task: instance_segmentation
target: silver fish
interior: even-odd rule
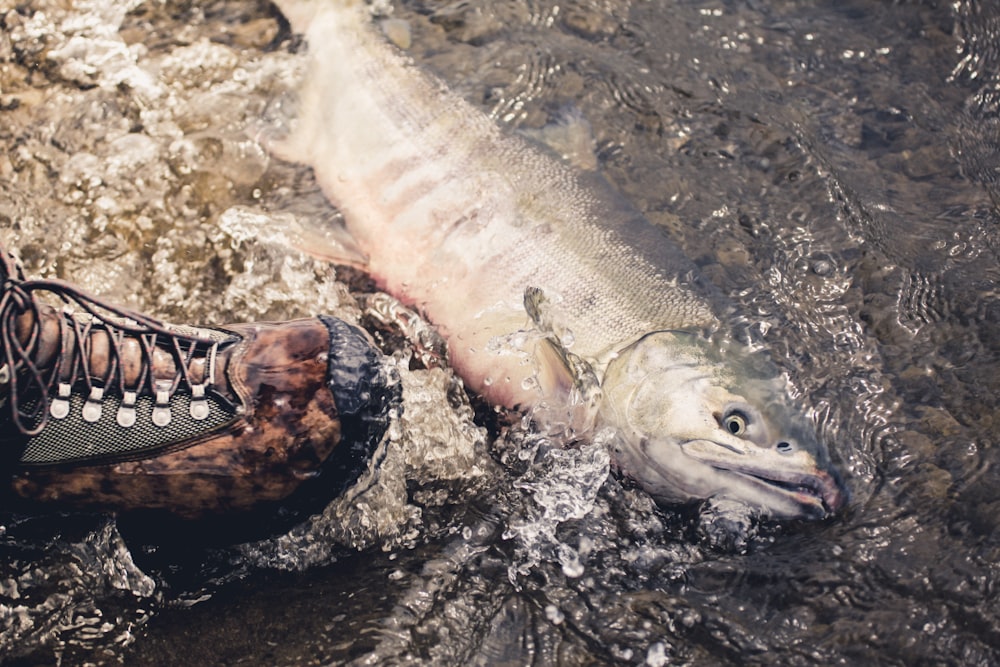
[[[312,166],[326,195],[342,213],[365,268],[383,289],[426,314],[447,341],[450,362],[469,387],[497,405],[529,410],[542,428],[578,435],[614,428],[613,464],[659,501],[671,503],[716,497],[739,500],[773,517],[822,517],[841,509],[847,497],[825,449],[801,414],[792,408],[776,372],[750,373],[749,356],[713,344],[702,334],[720,328],[721,301],[700,280],[688,259],[595,172],[577,170],[519,135],[506,132],[387,42],[360,1],[279,1],[294,30],[306,36],[309,59],[294,132],[275,149],[282,157]],[[313,253],[344,257],[341,250],[312,245]]]

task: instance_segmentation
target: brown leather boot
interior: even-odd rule
[[[155,509],[190,518],[294,505],[301,496],[332,498],[357,479],[383,437],[393,408],[398,406],[400,388],[364,332],[337,319],[324,316],[281,323],[241,324],[213,328],[172,325],[107,303],[58,280],[26,280],[10,256],[0,248],[0,467],[11,475],[13,491],[22,498],[117,510]],[[43,291],[66,305],[61,311],[38,299]]]

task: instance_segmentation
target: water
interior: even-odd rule
[[[519,427],[502,430],[489,409],[465,395],[449,371],[409,362],[407,343],[391,332],[381,334],[403,373],[407,421],[397,425],[378,475],[288,535],[229,549],[185,547],[183,534],[152,543],[131,534],[128,522],[95,515],[0,516],[0,647],[10,663],[197,664],[447,663],[452,664],[995,664],[1000,661],[1000,484],[997,446],[1000,208],[1000,10],[987,3],[760,2],[516,1],[443,3],[393,2],[393,16],[410,24],[413,55],[504,125],[532,132],[570,113],[589,121],[600,168],[741,307],[747,327],[788,373],[849,478],[853,502],[840,518],[821,524],[763,526],[733,506],[657,509],[643,493],[607,476],[599,445],[565,452]],[[0,6],[0,241],[18,250],[30,275],[63,277],[121,302],[174,320],[205,323],[329,313],[355,320],[363,314],[351,291],[366,290],[364,279],[288,249],[302,216],[335,218],[307,173],[270,158],[260,143],[287,123],[299,61],[273,10],[264,4],[89,2]]]

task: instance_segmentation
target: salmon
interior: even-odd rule
[[[612,464],[664,504],[720,497],[743,502],[770,516],[820,518],[843,507],[847,493],[805,413],[788,399],[786,385],[773,365],[749,362],[750,354],[716,336],[732,307],[702,278],[680,249],[594,170],[579,170],[532,140],[501,128],[386,40],[363,3],[349,0],[281,0],[278,4],[294,30],[305,36],[308,60],[292,133],[274,147],[278,156],[312,167],[327,199],[342,213],[360,264],[384,290],[428,317],[447,343],[449,361],[468,387],[495,405],[529,412],[539,427],[570,439],[610,432]],[[311,241],[306,250],[336,259],[343,251]]]

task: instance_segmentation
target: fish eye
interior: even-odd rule
[[[739,411],[735,410],[727,414],[724,418],[722,423],[724,428],[733,435],[737,436],[741,436],[746,432],[749,420],[746,415]]]

